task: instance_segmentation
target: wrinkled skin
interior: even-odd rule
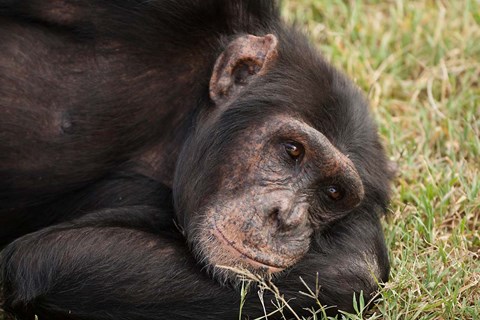
[[[388,203],[391,172],[364,97],[350,80],[329,65],[297,30],[283,24],[272,0],[152,1],[28,0],[0,2],[0,244],[4,247],[0,260],[4,310],[20,319],[122,319],[238,319],[239,296],[236,275],[222,267],[243,268],[272,278],[298,314],[306,314],[305,307],[316,307],[316,301],[298,293],[305,290],[299,276],[311,287],[320,285],[318,300],[330,306],[329,315],[341,310],[352,311],[352,296],[362,292],[366,300],[375,296],[379,282],[388,280],[389,264],[380,221]],[[252,287],[242,313],[252,318],[263,314],[263,307]],[[274,309],[267,295],[267,311]]]
[[[186,228],[193,231],[189,238],[198,239],[199,246],[193,246],[202,251],[201,255],[206,255],[211,265],[239,266],[276,272],[280,271],[295,264],[308,250],[312,233],[316,230],[321,230],[336,220],[341,218],[357,207],[363,198],[364,192],[361,180],[352,162],[335,148],[322,134],[303,122],[284,116],[276,116],[265,119],[265,123],[259,127],[254,126],[231,141],[233,146],[228,153],[222,155],[221,168],[218,179],[219,188],[222,192],[206,198],[206,204],[195,211],[192,217],[188,217],[190,225],[200,225],[200,228]],[[294,159],[285,151],[285,144],[298,140],[305,149],[300,159]],[[334,184],[342,194],[340,199],[330,199],[327,188]],[[196,159],[199,163],[203,159]]]

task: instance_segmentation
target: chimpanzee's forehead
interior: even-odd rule
[[[359,130],[369,129],[367,124],[364,128],[362,124],[369,121],[368,104],[360,90],[355,86],[353,82],[339,71],[331,67],[324,67],[324,61],[317,56],[316,60],[304,61],[304,66],[308,64],[310,68],[305,68],[300,65],[296,65],[289,69],[285,61],[279,60],[278,68],[273,69],[241,98],[236,103],[236,112],[240,109],[254,118],[262,118],[277,113],[288,114],[301,119],[327,136],[339,138],[338,132],[342,132],[342,137],[346,138],[351,135],[357,134]]]

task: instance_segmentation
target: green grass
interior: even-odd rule
[[[283,7],[284,15],[304,27],[314,42],[334,65],[346,71],[368,95],[390,157],[398,163],[398,176],[394,183],[393,201],[384,227],[392,264],[391,280],[383,291],[383,299],[365,319],[480,319],[480,85],[480,2],[476,0],[466,1],[393,1],[286,0]],[[349,318],[358,319],[363,317],[357,315]]]
[[[368,95],[390,157],[398,163],[398,176],[394,184],[393,200],[385,227],[392,265],[391,279],[382,292],[382,299],[369,315],[351,315],[344,318],[354,319],[480,319],[480,62],[480,5],[478,0],[423,1],[392,0],[388,1],[284,0],[283,12],[288,19],[302,25],[314,41],[333,64],[346,71]]]

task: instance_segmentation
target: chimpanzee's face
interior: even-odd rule
[[[247,87],[274,66],[277,55],[277,38],[271,34],[263,37],[243,36],[233,41],[217,60],[210,83],[210,96],[215,105],[215,109],[200,116],[195,130],[183,147],[177,167],[174,192],[179,223],[184,228],[188,241],[199,259],[206,261],[208,265],[246,268],[258,272],[277,272],[293,265],[309,250],[311,234],[345,215],[358,205],[364,197],[364,185],[352,161],[335,147],[324,135],[299,114],[293,115],[279,105],[276,110],[258,119],[248,113],[248,108],[238,100]]]
[[[277,272],[295,264],[309,248],[311,234],[346,214],[360,203],[364,194],[362,182],[352,162],[332,145],[324,135],[306,123],[285,115],[274,115],[247,129],[232,133],[227,143],[217,144],[216,125],[205,131],[205,136],[200,132],[189,142],[189,155],[182,156],[190,162],[192,184],[197,185],[190,190],[196,195],[180,195],[183,201],[193,201],[194,207],[185,204],[178,215],[184,219],[179,221],[186,230],[187,238],[200,259],[205,259],[209,265],[219,266],[240,267],[258,271]],[[189,192],[184,189],[175,192]]]

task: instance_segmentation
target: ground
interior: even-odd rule
[[[362,302],[357,315],[344,315],[348,319],[480,319],[480,81],[480,2],[475,0],[441,1],[373,0],[365,1],[315,0],[283,0],[283,12],[286,18],[300,25],[334,65],[346,71],[368,95],[390,158],[398,164],[398,175],[394,183],[393,200],[384,226],[392,264],[391,278],[382,291],[381,301],[366,315],[361,316]]]
[[[394,183],[393,201],[384,228],[389,248],[392,266],[391,279],[383,291],[383,298],[371,315],[364,316],[363,319],[480,319],[480,40],[480,1],[418,1],[396,0],[386,1],[292,0],[284,2],[284,15],[304,26],[313,40],[333,64],[346,71],[368,95],[389,155],[398,165],[398,176]],[[351,319],[362,319],[355,314]]]

